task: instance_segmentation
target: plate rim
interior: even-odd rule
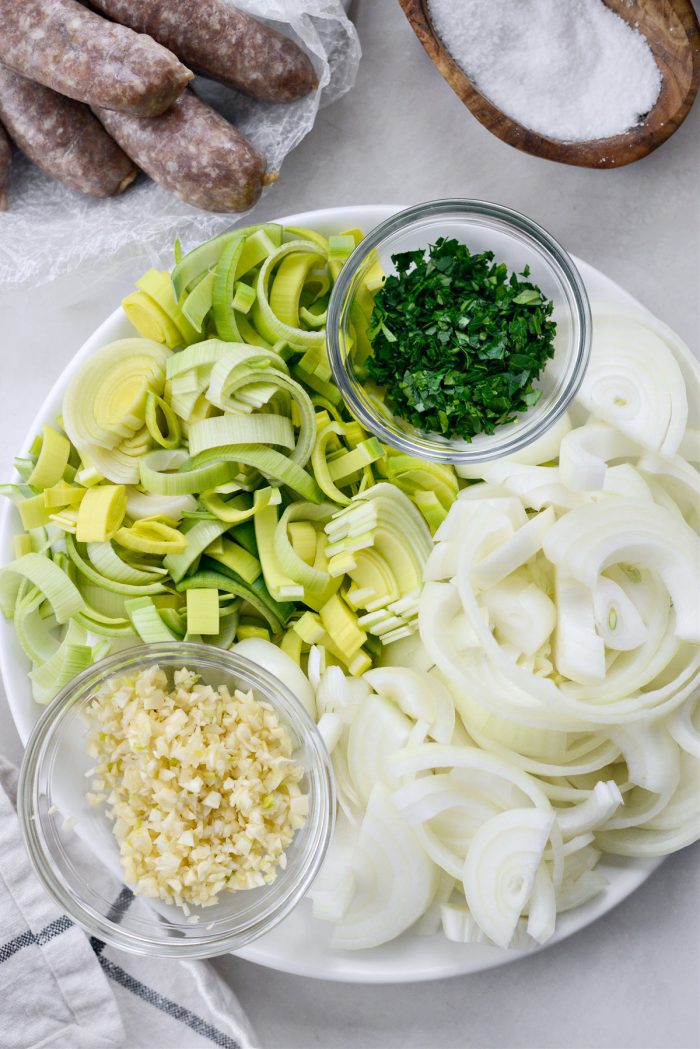
[[[521,960],[564,940],[602,917],[643,884],[665,859],[660,858],[610,862],[605,869],[618,872],[603,895],[568,913],[564,924],[544,946],[526,951],[498,952],[498,948],[487,948],[474,965],[474,953],[452,960],[407,966],[406,960],[389,964],[375,958],[367,964],[371,952],[347,952],[334,954],[334,965],[323,967],[293,950],[287,953],[266,943],[267,936],[234,953],[237,957],[283,973],[336,982],[376,984],[423,982],[472,974]],[[121,306],[117,306],[85,340],[60,374],[43,400],[21,444],[19,455],[26,453],[35,435],[52,412],[51,407],[62,394],[71,376],[103,339],[112,338],[113,329],[125,319]],[[281,225],[309,225],[322,224],[352,227],[357,224],[370,228],[406,206],[393,204],[356,204],[314,209],[276,218]],[[30,729],[21,711],[22,703],[14,698],[15,683],[10,665],[10,648],[16,640],[10,625],[0,615],[0,672],[12,718],[22,742],[26,744]],[[571,255],[585,282],[592,277],[606,286],[615,300],[628,302],[644,312],[649,312],[635,297],[595,267],[576,256]],[[17,525],[13,524],[14,507],[9,502],[0,509],[0,553],[8,549]],[[306,900],[300,907],[311,911]]]

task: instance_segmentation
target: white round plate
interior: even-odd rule
[[[460,945],[446,941],[442,935],[422,936],[409,932],[382,947],[358,952],[335,952],[330,945],[330,926],[313,918],[309,902],[304,901],[279,927],[238,953],[241,957],[273,969],[320,979],[354,982],[381,983],[422,981],[481,971],[522,957],[523,952],[502,950],[496,947],[476,944]],[[598,868],[608,876],[609,884],[605,891],[587,904],[561,916],[550,944],[556,943],[599,918],[641,885],[661,861],[612,858]],[[33,702],[27,676],[29,668],[11,625],[0,616],[0,667],[12,715],[24,743],[42,709]],[[135,333],[119,306],[78,351],[39,410],[20,452],[26,452],[40,427],[60,414],[63,393],[70,377],[92,352],[109,342]],[[400,208],[378,204],[374,206],[350,206],[309,212],[280,219],[281,224],[309,226],[331,235],[349,228],[371,229]],[[642,308],[636,300],[607,277],[582,260],[575,260],[592,299],[613,301]],[[0,512],[0,566],[13,558],[12,538],[19,526],[14,509],[8,501]]]

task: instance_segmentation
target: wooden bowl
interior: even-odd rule
[[[432,26],[427,0],[398,0],[419,40],[438,70],[477,119],[490,131],[505,142],[525,152],[562,163],[598,168],[615,168],[634,162],[656,149],[676,131],[689,112],[700,84],[700,25],[690,0],[603,0],[611,9],[644,35],[663,76],[661,91],[656,104],[641,124],[620,135],[596,140],[568,143],[555,140],[528,129],[506,115],[478,90],[454,60]]]

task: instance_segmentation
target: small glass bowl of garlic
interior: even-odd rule
[[[263,668],[241,655],[199,643],[165,643],[128,648],[94,665],[72,681],[43,713],[28,742],[20,777],[18,811],[28,853],[43,884],[59,906],[87,932],[125,951],[166,957],[208,957],[239,949],[277,925],[305,895],[324,857],[333,830],[335,794],[331,761],[313,720],[289,688]]]

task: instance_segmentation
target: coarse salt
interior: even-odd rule
[[[580,141],[602,139],[622,133],[639,123],[658,100],[662,78],[646,39],[600,0],[430,0],[429,9],[434,28],[457,63],[462,67],[481,92],[510,117],[532,130],[559,141]]]

